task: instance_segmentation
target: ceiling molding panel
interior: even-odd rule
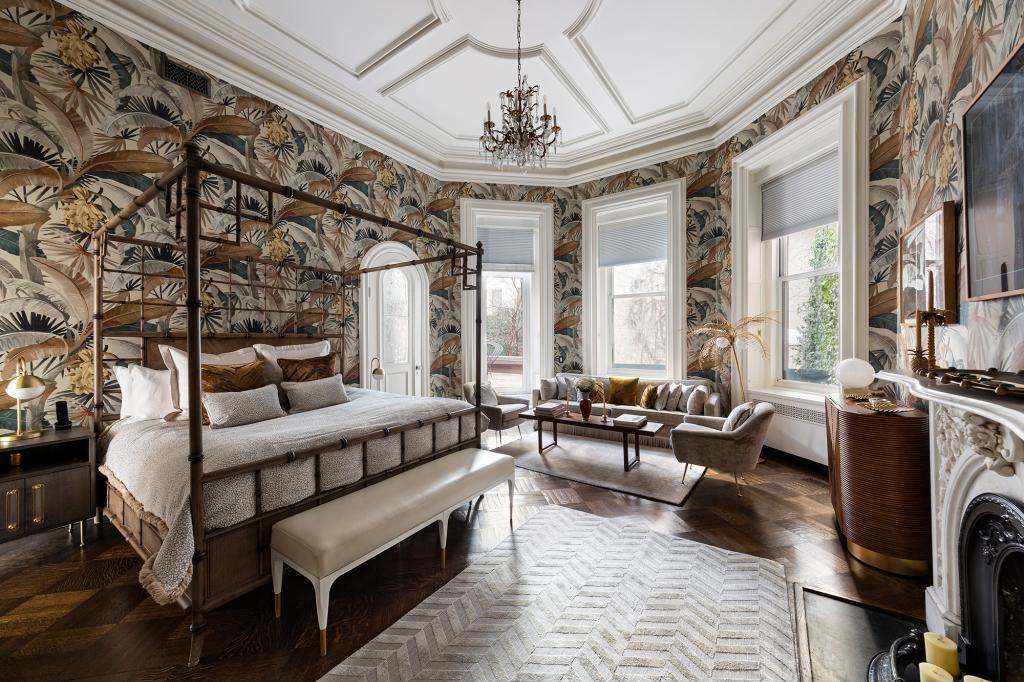
[[[725,0],[714,3],[680,3],[676,0],[644,0],[649,17],[620,14],[638,5],[600,0],[560,0],[537,9],[529,3],[523,8],[524,70],[557,110],[567,139],[544,169],[523,173],[492,168],[478,153],[479,124],[489,99],[495,112],[499,92],[515,83],[515,3],[511,0],[395,0],[379,4],[292,2],[280,4],[262,0],[62,0],[119,31],[445,181],[470,180],[567,186],[712,148],[726,140],[903,14],[905,0]],[[646,21],[647,31],[625,31],[630,21]],[[703,33],[678,19],[680,5]],[[680,40],[679,26],[691,31],[689,40]],[[632,45],[626,35],[647,36]]]

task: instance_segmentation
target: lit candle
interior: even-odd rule
[[[953,640],[940,633],[929,632],[924,634],[926,661],[943,669],[953,676],[958,676],[960,672],[957,645]]]
[[[920,682],[953,682],[954,678],[949,672],[942,668],[930,663],[925,662],[918,665],[919,675]]]
[[[921,310],[917,310],[915,313],[916,335],[916,344],[915,349],[922,349],[922,333],[923,315]]]
[[[929,269],[928,274],[928,284],[927,293],[928,309],[933,311],[934,307],[934,271]]]

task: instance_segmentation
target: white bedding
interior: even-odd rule
[[[193,541],[189,502],[188,421],[125,420],[112,425],[101,441],[102,473],[131,501],[138,504],[140,517],[167,531],[159,551],[145,562],[139,579],[158,603],[169,603],[183,594],[190,581]],[[350,402],[248,425],[213,430],[203,428],[204,471],[213,471],[295,451],[318,448],[421,419],[426,420],[471,407],[463,401],[441,398],[414,398],[361,389],[349,389]],[[263,470],[259,511],[255,507],[255,474],[251,472],[208,483],[204,495],[206,529],[222,528],[249,519],[257,513],[293,504],[315,493],[315,465],[313,457]],[[401,465],[400,433],[368,442],[365,472],[361,446],[351,446],[321,455],[321,489],[332,489]],[[405,462],[429,455],[435,449],[430,425],[405,432]],[[436,451],[458,443],[459,418],[437,423]],[[463,440],[472,437],[474,426],[474,414],[461,416]]]

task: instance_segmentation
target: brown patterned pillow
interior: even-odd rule
[[[297,382],[312,381],[332,377],[335,373],[335,358],[332,354],[326,356],[302,359],[293,359],[279,358],[278,362],[283,374],[283,382]]]
[[[652,384],[646,387],[640,399],[640,406],[647,409],[653,409],[656,401],[658,390],[658,385]]]
[[[235,392],[253,390],[261,387],[265,384],[263,372],[264,364],[261,359],[250,363],[227,365],[202,364],[201,384],[203,393]],[[204,405],[202,418],[205,425],[211,423]]]

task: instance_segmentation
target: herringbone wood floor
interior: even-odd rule
[[[0,546],[0,679],[84,679],[124,680],[205,679],[316,679],[399,618],[508,533],[507,500],[500,487],[486,496],[479,512],[468,518],[465,511],[452,518],[447,569],[440,566],[435,530],[427,529],[343,577],[334,586],[330,616],[328,657],[319,659],[312,589],[301,577],[286,576],[283,619],[274,621],[270,585],[212,612],[202,664],[191,672],[184,665],[188,647],[188,618],[177,606],[156,606],[136,582],[141,561],[109,525],[89,529],[90,543],[81,550],[62,529]],[[837,539],[824,470],[771,454],[747,479],[743,498],[736,498],[731,477],[710,472],[682,509],[518,469],[515,524],[521,523],[545,505],[557,504],[607,517],[638,516],[658,531],[779,561],[786,566],[788,580],[922,619],[924,581],[903,579],[868,568],[846,555]]]

